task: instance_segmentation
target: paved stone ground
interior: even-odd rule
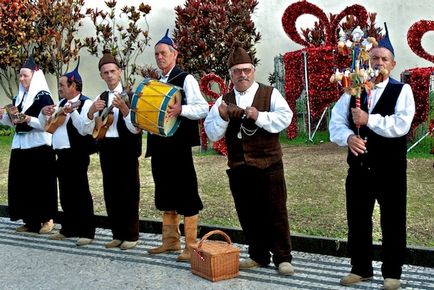
[[[288,277],[279,276],[274,267],[259,268],[241,271],[239,276],[233,279],[213,283],[191,273],[189,264],[175,262],[177,253],[172,253],[152,256],[147,254],[146,250],[159,244],[161,235],[141,233],[139,245],[135,249],[124,251],[117,249],[105,249],[104,244],[111,240],[111,231],[99,228],[94,243],[88,246],[80,247],[75,246],[75,239],[56,241],[49,240],[47,235],[15,233],[15,229],[20,223],[11,222],[6,218],[0,218],[0,289],[148,289],[260,289],[382,289],[383,282],[379,269],[381,263],[375,263],[375,280],[352,287],[339,287],[339,278],[349,271],[349,259],[295,252],[293,262],[296,269],[296,275]],[[403,285],[402,289],[434,289],[434,269],[405,265],[402,279]],[[237,245],[242,249],[241,256],[246,257],[246,245]]]

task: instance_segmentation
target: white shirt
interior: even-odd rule
[[[39,118],[31,117],[31,121],[27,124],[33,128],[33,130],[26,132],[20,132],[22,133],[15,132],[12,142],[11,149],[27,149],[34,148],[45,145],[51,146],[51,134],[44,131],[44,126],[40,124]],[[6,112],[5,112],[0,120],[0,123],[11,127],[15,127],[15,124],[12,124]]]
[[[46,132],[45,133],[44,125],[41,124],[39,119],[35,117],[29,116],[31,121],[27,123],[33,130],[26,132],[15,132],[12,142],[11,149],[27,149],[34,148],[45,145],[51,146],[51,134]],[[16,128],[16,125],[12,123],[8,115],[5,110],[5,112],[0,118],[0,123],[4,125]]]
[[[369,111],[367,127],[380,136],[388,138],[401,137],[409,132],[415,112],[415,104],[413,94],[411,88],[408,84],[404,84],[396,103],[394,114],[384,117],[379,114],[371,114],[373,109],[380,99],[389,80],[389,78],[384,81],[376,85],[376,87],[371,91]],[[337,102],[332,110],[332,116],[329,124],[330,140],[340,146],[347,146],[347,140],[350,135],[355,133],[349,127],[349,122],[348,120],[350,112],[349,107],[351,96],[345,93]]]
[[[118,138],[119,134],[117,128],[117,123],[118,119],[121,114],[118,108],[114,107],[112,108],[113,115],[113,122],[108,129],[104,137],[113,138]],[[86,110],[82,109],[82,114],[85,113],[84,117],[85,121],[84,122],[83,129],[86,134],[92,134],[95,124],[95,120],[99,115],[99,111],[95,112],[94,117],[91,121],[88,117],[87,114],[89,110],[90,106]],[[141,131],[137,131],[131,120],[131,110],[128,114],[124,119],[127,128],[131,133],[136,134]],[[115,96],[114,92],[121,93],[123,90],[122,85],[120,82],[117,87],[113,91],[109,91],[108,95],[108,99],[107,108],[111,105]],[[96,102],[100,97],[99,95],[95,100]]]
[[[271,133],[279,133],[290,125],[293,115],[293,114],[287,102],[277,89],[273,88],[270,103],[270,112],[258,112],[258,117],[255,123],[257,126]],[[221,118],[218,109],[222,101],[222,96],[220,96],[212,107],[204,123],[206,133],[212,141],[216,141],[220,139],[225,135],[229,122]],[[240,108],[244,109],[248,106],[252,105],[255,95],[259,87],[258,83],[254,82],[251,87],[241,94],[234,89],[236,103]]]
[[[79,134],[83,136],[87,135],[84,130],[85,116],[93,102],[89,99],[84,102],[80,115],[76,109],[67,115],[63,124],[56,129],[52,136],[52,141],[53,149],[68,149],[71,147],[67,130],[67,124],[71,117],[74,126],[77,130]],[[47,121],[49,117],[44,115],[41,112],[39,115],[39,120],[44,127]],[[73,103],[78,101],[80,97],[80,94],[67,102],[69,103]],[[57,109],[62,100],[57,104]]]
[[[185,79],[183,85],[183,89],[185,94],[186,100],[186,104],[182,105],[181,116],[193,120],[197,120],[205,118],[208,114],[209,106],[207,102],[202,95],[197,80],[190,74],[188,74]],[[167,83],[170,74],[173,69],[173,67],[168,73],[160,78],[159,82]]]

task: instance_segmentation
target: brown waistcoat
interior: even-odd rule
[[[253,120],[239,119],[231,119],[228,126],[225,136],[228,152],[228,167],[233,168],[244,164],[263,169],[268,167],[279,161],[282,157],[282,153],[278,133],[271,133],[256,126]],[[259,88],[256,93],[252,104],[259,112],[270,111],[270,101],[273,88],[259,83]],[[235,95],[232,91],[223,96],[223,100],[227,103],[232,103],[236,105]],[[245,128],[252,130],[257,129],[254,135],[246,134],[243,130],[239,131],[242,123]],[[238,138],[240,132],[243,138]]]

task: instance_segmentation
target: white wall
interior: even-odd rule
[[[365,7],[368,12],[377,12],[377,26],[386,21],[388,25],[390,37],[395,49],[396,58],[398,63],[393,75],[398,78],[400,73],[407,68],[432,66],[433,64],[420,58],[411,51],[407,43],[407,32],[411,25],[420,20],[434,20],[433,14],[434,2],[430,0],[409,1],[395,0],[366,0],[362,1],[346,0],[309,0],[309,2],[318,6],[327,14],[332,13],[336,14],[352,4],[359,4]],[[268,84],[268,75],[275,69],[273,60],[276,55],[299,49],[302,47],[290,40],[284,31],[281,22],[282,16],[286,8],[297,1],[287,0],[260,0],[253,17],[258,32],[262,33],[262,41],[256,45],[257,53],[260,63],[257,69],[257,80]],[[151,45],[139,59],[140,64],[155,64],[153,53],[153,46],[165,33],[166,28],[173,30],[176,16],[174,10],[175,6],[184,4],[185,0],[151,0],[147,1],[135,0],[118,0],[118,8],[127,5],[138,5],[142,2],[150,5],[152,9],[148,16],[149,30],[151,39]],[[105,88],[104,82],[100,79],[97,67],[98,59],[83,50],[81,54],[80,72],[84,82],[84,93],[93,98]],[[434,31],[425,34],[422,43],[429,53],[434,54]],[[298,18],[297,25],[304,28],[311,27],[316,19],[311,16],[306,15]],[[93,35],[92,26],[88,19],[80,30],[82,36]],[[87,1],[85,8],[105,7],[102,1]],[[54,95],[56,95],[56,80],[49,75],[49,83]],[[3,96],[0,100],[0,105],[9,102]],[[73,68],[76,63],[71,63]]]

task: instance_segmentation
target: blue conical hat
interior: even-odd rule
[[[177,50],[177,47],[173,40],[168,36],[169,30],[170,29],[167,29],[165,35],[155,44],[157,45],[163,43],[168,45],[172,47]]]
[[[388,31],[386,23],[384,23],[385,28],[386,32],[385,36],[381,39],[379,40],[377,48],[378,47],[383,47],[387,49],[394,55],[394,50],[390,40]]]
[[[66,76],[68,80],[73,80],[81,82],[82,80],[80,75],[78,71],[78,69],[80,61],[80,57],[78,57],[78,61],[76,66],[74,70],[65,74],[64,76]]]

